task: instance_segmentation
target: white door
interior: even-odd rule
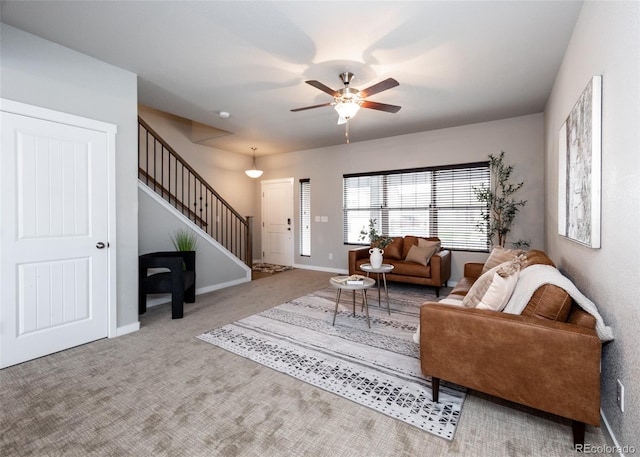
[[[0,367],[6,367],[108,336],[109,315],[108,240],[107,133],[2,111],[2,152],[0,158],[0,182],[2,190],[0,201],[1,232],[0,241],[1,260],[0,267]]]
[[[262,181],[262,216],[263,224],[262,231],[262,262],[288,266],[293,266],[293,178],[278,180]]]

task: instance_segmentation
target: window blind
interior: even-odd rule
[[[300,231],[299,235],[300,243],[300,256],[311,256],[311,227],[310,204],[310,179],[300,179]]]
[[[475,196],[473,187],[490,186],[490,175],[488,162],[452,166],[343,175],[343,234],[345,244],[367,244],[368,240],[360,238],[360,231],[368,226],[369,219],[375,219],[378,233],[392,236],[436,236],[440,238],[444,247],[451,249],[485,251],[490,249],[486,231],[479,231],[477,225],[482,222],[481,213],[483,205]]]

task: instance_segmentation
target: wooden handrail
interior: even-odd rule
[[[208,223],[199,216],[192,210],[181,202],[178,197],[174,195],[160,183],[157,181],[150,175],[141,168],[139,168],[139,175],[144,176],[147,186],[150,182],[153,186],[154,190],[160,189],[161,193],[159,192],[163,198],[167,195],[168,197],[167,201],[183,213],[187,213],[188,217],[202,227],[207,227]]]
[[[204,185],[206,189],[210,191],[226,207],[238,218],[242,220],[245,220],[228,202],[210,186],[206,180],[202,177],[188,164],[184,158],[183,158],[142,119],[138,118],[140,124],[146,128],[159,143],[178,159],[179,162]]]
[[[163,139],[142,119],[138,117],[139,124],[138,135],[139,150],[138,154],[140,179],[191,220],[200,226],[210,236],[249,266],[252,264],[252,217],[244,218],[223,198]]]

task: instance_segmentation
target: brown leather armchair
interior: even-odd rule
[[[572,302],[565,290],[546,284],[538,289],[521,315],[515,315],[492,311],[433,303],[422,304],[420,319],[420,344],[422,373],[431,377],[434,401],[438,400],[439,379],[445,380],[498,397],[573,420],[574,445],[584,443],[585,424],[600,426],[600,373],[601,341],[595,330],[595,319]],[[469,288],[475,279],[467,277],[459,283],[458,298],[462,295],[461,289]],[[474,264],[464,269],[467,273],[479,275],[482,264]]]
[[[430,286],[435,287],[436,294],[439,298],[440,287],[445,286],[451,275],[451,251],[444,249],[440,250],[433,254],[426,266],[417,263],[405,261],[406,254],[411,246],[418,243],[418,237],[412,236],[405,237],[394,237],[394,242],[396,254],[392,254],[392,248],[385,249],[384,263],[394,265],[394,270],[386,275],[387,280],[392,281]],[[359,266],[369,262],[369,245],[349,250],[348,259],[349,275],[362,274]],[[440,241],[438,237],[424,238],[430,241]]]

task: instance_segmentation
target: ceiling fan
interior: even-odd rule
[[[333,102],[293,109],[290,111],[295,112],[327,106],[333,106],[339,115],[338,125],[346,123],[353,118],[361,107],[383,111],[391,113],[397,113],[401,108],[400,106],[381,103],[366,100],[367,97],[400,85],[394,78],[389,78],[360,91],[349,86],[355,74],[349,72],[343,72],[339,76],[345,87],[337,90],[332,89],[320,82],[315,80],[309,80],[304,82],[330,95],[334,98]]]

